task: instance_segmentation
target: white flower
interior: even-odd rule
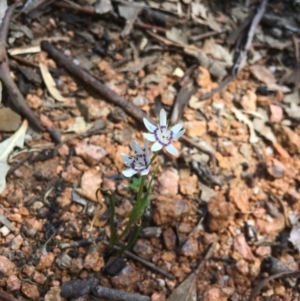
[[[130,144],[131,147],[134,152],[134,156],[129,156],[125,154],[121,154],[121,156],[124,162],[124,164],[130,168],[125,170],[122,172],[124,176],[129,177],[133,176],[134,174],[139,173],[142,175],[147,175],[150,169],[150,155],[148,151],[148,141],[145,141],[145,144],[143,149],[141,148],[135,140],[132,140]]]
[[[160,114],[160,121],[158,126],[156,126],[151,123],[144,117],[143,121],[146,127],[151,133],[144,133],[144,137],[148,140],[155,143],[152,145],[151,150],[155,152],[155,151],[159,151],[162,147],[165,147],[167,151],[173,155],[177,155],[178,153],[177,149],[171,144],[171,141],[179,139],[185,132],[184,128],[182,131],[183,124],[178,124],[173,126],[169,129],[167,124],[166,113],[164,109],[161,109]]]

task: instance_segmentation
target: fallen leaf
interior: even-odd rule
[[[238,121],[242,122],[248,126],[250,134],[250,137],[249,142],[252,143],[256,143],[260,140],[259,139],[254,130],[253,123],[241,112],[235,108],[232,108],[231,110],[235,115],[235,116],[238,120]]]
[[[8,157],[15,147],[17,147],[22,148],[24,143],[25,135],[28,125],[28,124],[27,120],[24,120],[21,126],[16,133],[9,138],[0,143],[0,194],[3,192],[6,186],[6,175],[10,167],[7,161]]]
[[[37,53],[41,51],[41,49],[39,45],[35,46],[30,46],[14,48],[9,49],[8,52],[11,56],[23,54],[28,54]]]
[[[64,102],[65,100],[65,99],[61,94],[56,87],[55,81],[54,80],[47,67],[47,66],[42,63],[39,64],[39,65],[42,76],[45,84],[52,97],[56,100],[60,102]]]
[[[68,132],[74,132],[78,134],[82,134],[86,132],[88,130],[94,125],[90,123],[86,123],[86,122],[83,117],[79,116],[81,117],[76,117],[74,123],[65,131]]]
[[[197,273],[193,273],[187,277],[178,287],[173,290],[167,301],[195,301],[197,300],[196,281]]]

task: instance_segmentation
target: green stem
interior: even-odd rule
[[[138,203],[140,202],[142,195],[145,182],[145,176],[142,176],[141,179],[138,193],[137,202]]]

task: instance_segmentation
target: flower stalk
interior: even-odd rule
[[[149,204],[149,197],[154,179],[157,173],[160,164],[158,163],[151,177],[145,193],[143,193],[147,176],[153,163],[159,154],[158,151],[165,147],[166,150],[173,155],[177,155],[178,152],[171,142],[178,139],[183,135],[185,131],[182,124],[175,125],[169,128],[167,122],[166,112],[162,109],[160,112],[160,120],[157,126],[154,125],[144,118],[145,127],[149,130],[150,133],[143,133],[146,140],[143,148],[134,140],[129,143],[134,154],[130,156],[126,154],[121,154],[124,164],[128,167],[122,172],[125,177],[130,177],[136,174],[140,175],[140,179],[136,203],[133,207],[129,215],[129,219],[125,227],[125,228],[119,236],[116,235],[114,223],[115,211],[115,204],[113,196],[110,192],[108,195],[111,209],[110,212],[110,228],[111,232],[109,245],[111,248],[126,237],[133,226],[135,226],[133,233],[127,244],[122,247],[118,253],[119,255],[132,246],[137,239],[141,228],[141,220],[144,214],[146,208]],[[151,148],[153,156],[149,150],[149,141],[154,143]]]

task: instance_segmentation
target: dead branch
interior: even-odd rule
[[[37,130],[43,131],[43,128],[38,119],[29,107],[23,96],[19,90],[17,86],[13,80],[10,75],[10,71],[8,59],[6,51],[6,41],[8,33],[9,28],[9,24],[17,3],[8,8],[2,22],[0,30],[0,79],[3,83],[7,91],[10,98],[10,102],[12,109],[13,109],[24,118],[28,120],[31,125]]]

